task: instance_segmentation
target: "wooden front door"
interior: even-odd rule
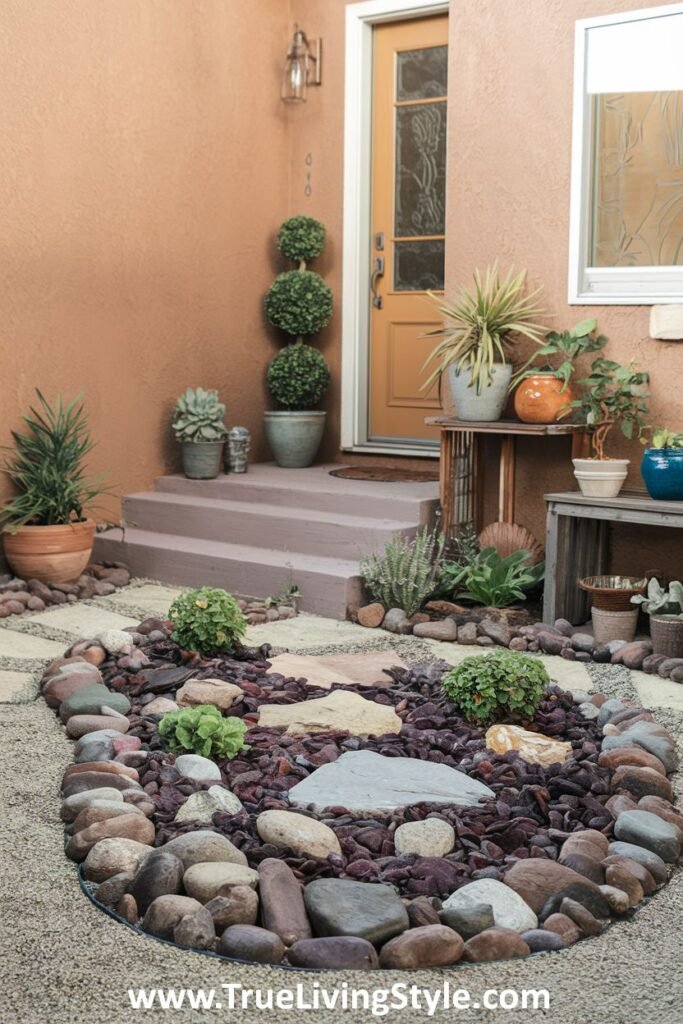
[[[428,373],[421,369],[436,340],[423,335],[440,324],[427,290],[443,291],[444,276],[448,18],[444,15],[380,25],[374,29],[371,214],[371,261],[372,277],[370,335],[369,439],[375,442],[400,443],[413,442],[416,447],[430,446],[438,439],[436,428],[425,426],[424,417],[437,414],[440,408],[437,387],[426,392],[419,389]]]

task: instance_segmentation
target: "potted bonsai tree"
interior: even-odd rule
[[[88,432],[87,417],[80,396],[65,405],[60,395],[52,406],[37,389],[39,405],[22,418],[27,428],[25,432],[13,431],[14,447],[3,466],[17,493],[0,510],[0,523],[3,530],[5,555],[15,573],[25,579],[32,578],[49,583],[70,582],[78,578],[89,562],[94,541],[95,523],[87,514],[88,507],[102,491],[99,480],[86,477],[84,463],[94,444]]]
[[[324,357],[303,339],[323,330],[332,316],[333,302],[331,290],[319,275],[307,269],[307,263],[322,253],[325,237],[324,226],[314,218],[297,216],[285,221],[279,232],[277,242],[279,250],[289,259],[298,264],[298,269],[282,273],[278,276],[265,297],[265,311],[270,323],[294,339],[272,361],[268,369],[267,380],[272,396],[282,409],[265,412],[266,435],[278,466],[290,468],[305,467],[312,463],[319,447],[324,428],[325,412],[315,408],[326,391],[331,376]]]
[[[641,606],[650,617],[650,631],[654,654],[662,655],[668,658],[683,658],[683,584],[679,581],[673,581],[665,591],[656,578],[649,580],[646,596],[638,595],[632,597],[630,601]]]
[[[224,419],[226,409],[224,404],[220,402],[217,391],[200,388],[188,388],[177,401],[173,413],[172,426],[176,439],[181,444],[183,471],[189,479],[212,479],[218,476],[222,463],[223,449],[227,432]]]
[[[571,402],[561,416],[573,414],[576,421],[585,424],[591,439],[592,458],[573,458],[574,473],[582,493],[587,496],[608,498],[617,496],[627,475],[630,460],[610,458],[605,453],[605,443],[613,428],[619,425],[624,436],[629,439],[640,436],[644,426],[644,417],[649,409],[647,404],[649,373],[637,371],[632,362],[625,366],[599,356],[592,364],[590,374],[579,382],[582,389],[580,397]]]
[[[570,329],[560,333],[552,331],[547,334],[545,344],[540,347],[514,376],[512,384],[517,386],[514,398],[514,409],[520,420],[527,423],[551,423],[556,421],[571,402],[575,400],[576,395],[571,382],[576,370],[576,362],[581,356],[601,350],[609,340],[603,335],[596,335],[597,321],[591,318],[579,322]],[[538,366],[533,365],[540,356],[556,357],[558,365],[546,362]]]
[[[641,463],[641,474],[649,494],[654,499],[683,501],[683,433],[676,433],[665,428],[653,429],[649,444],[646,448]],[[642,443],[648,443],[641,438]]]
[[[469,421],[497,421],[502,414],[512,375],[512,368],[507,361],[514,335],[525,337],[540,345],[543,327],[534,321],[543,313],[534,300],[540,289],[525,296],[526,272],[514,274],[512,268],[502,281],[495,262],[482,276],[477,269],[474,274],[474,290],[462,288],[458,299],[452,303],[444,303],[442,298],[432,296],[444,321],[442,328],[429,333],[442,338],[426,361],[425,366],[434,361],[438,364],[422,386],[425,391],[436,381],[447,375],[459,419]]]

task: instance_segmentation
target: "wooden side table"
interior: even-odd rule
[[[586,454],[587,436],[582,426],[567,423],[527,424],[510,420],[491,422],[462,421],[451,417],[428,417],[426,423],[440,427],[440,487],[443,532],[449,537],[455,527],[472,521],[478,533],[484,525],[482,521],[484,481],[479,439],[484,435],[494,435],[500,437],[498,520],[514,523],[516,467],[515,437],[546,437],[569,436],[572,443],[572,457],[580,457]]]

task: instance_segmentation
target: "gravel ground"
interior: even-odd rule
[[[468,989],[473,1000],[481,999],[485,989],[547,989],[550,997],[549,1011],[436,1010],[435,1021],[541,1021],[556,1024],[679,1024],[683,1019],[683,931],[680,926],[683,905],[683,872],[639,911],[633,921],[616,924],[599,938],[587,940],[560,954],[543,954],[529,959],[406,975],[399,972],[306,974],[231,964],[199,954],[179,950],[134,933],[95,908],[81,892],[74,866],[64,858],[58,795],[60,774],[70,761],[70,745],[48,707],[40,699],[34,703],[0,705],[0,776],[3,785],[2,826],[0,833],[0,969],[2,980],[2,1021],[11,1024],[125,1024],[149,1017],[155,1021],[204,1022],[215,1019],[242,1023],[263,1020],[265,1011],[222,1008],[218,1010],[136,1011],[129,1006],[128,988],[217,988],[223,983],[239,983],[248,988],[283,988],[300,983],[309,997],[316,985],[367,988],[371,991],[398,982],[438,989],[447,979],[454,989]],[[365,1010],[342,1012],[320,1010],[279,1012],[279,1019],[316,1024],[381,1020]],[[592,667],[596,684],[629,696],[626,672]],[[411,1024],[427,1018],[427,1014],[408,1009],[391,1013],[391,1018]],[[661,720],[683,739],[683,715],[665,712]]]

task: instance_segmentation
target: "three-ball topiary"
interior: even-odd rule
[[[301,215],[290,218],[283,223],[277,237],[277,245],[280,252],[289,259],[297,263],[308,262],[318,257],[323,251],[325,239],[325,229],[322,223],[312,217]]]
[[[442,685],[446,694],[468,720],[483,724],[504,720],[518,719],[527,720],[533,717],[545,689],[550,681],[545,665],[538,659],[507,650],[497,650],[489,654],[468,657],[444,676]]]
[[[246,620],[235,598],[226,591],[218,588],[204,587],[180,595],[174,600],[169,611],[169,618],[173,623],[173,639],[183,648],[207,656],[234,653],[246,635]]]
[[[315,334],[327,326],[331,318],[333,307],[332,290],[318,274],[305,270],[296,270],[280,274],[273,283],[266,295],[265,302],[266,315],[270,323],[288,334],[297,337]]]
[[[267,376],[269,389],[276,402],[284,408],[290,410],[311,410],[319,403],[329,385],[330,373],[325,360],[321,353],[311,346],[299,342],[283,349],[270,363]]]
[[[214,705],[201,705],[194,707],[166,713],[159,722],[158,731],[164,742],[165,749],[175,753],[192,753],[217,760],[231,759],[242,750],[250,748],[243,742],[247,727],[242,720],[234,716],[224,717],[219,708]]]

